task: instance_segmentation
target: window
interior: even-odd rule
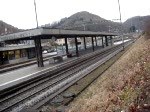
[[[3,54],[3,59],[6,59],[8,54],[7,51],[4,51]]]
[[[20,50],[16,50],[15,53],[15,58],[17,59],[21,57]]]
[[[21,51],[21,57],[26,57],[27,55],[26,51],[27,50],[23,49]]]
[[[15,58],[15,52],[13,51],[8,51],[9,59],[10,60],[16,59]]]

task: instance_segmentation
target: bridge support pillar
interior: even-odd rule
[[[67,38],[65,36],[65,42],[66,52],[67,58],[69,53],[68,51],[68,47]]]
[[[78,49],[78,42],[77,37],[75,37],[75,41],[76,51],[76,56],[78,57],[79,56]]]
[[[94,52],[94,41],[93,37],[91,37],[92,43],[92,48]]]
[[[108,40],[107,36],[105,36],[105,41],[107,47],[108,45]]]
[[[35,45],[35,50],[36,54],[37,62],[38,67],[44,67],[43,60],[42,52],[41,41],[41,37],[37,37],[34,39]]]
[[[84,36],[84,48],[86,51],[86,38]]]

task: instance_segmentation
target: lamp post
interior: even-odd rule
[[[123,48],[124,51],[124,45],[123,32],[122,23],[121,12],[120,5],[120,1],[118,0],[119,11],[120,17],[121,30],[120,34],[122,34],[119,36],[122,36]]]
[[[36,7],[36,1],[34,0],[35,13],[36,17],[37,29],[38,27],[38,20]]]

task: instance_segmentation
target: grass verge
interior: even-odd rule
[[[68,110],[66,111],[73,112],[119,112],[123,110],[123,111],[134,112],[140,112],[149,111],[150,107],[150,39],[146,38],[143,35],[134,45],[111,67],[94,83],[86,90],[70,105]]]

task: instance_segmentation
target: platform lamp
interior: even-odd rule
[[[124,51],[124,44],[123,31],[122,21],[121,14],[120,1],[118,0],[118,4],[120,17],[121,30],[120,34],[122,34],[119,36],[122,36],[123,48]]]
[[[37,29],[38,27],[38,20],[36,7],[36,0],[34,0],[35,13],[36,17]]]

